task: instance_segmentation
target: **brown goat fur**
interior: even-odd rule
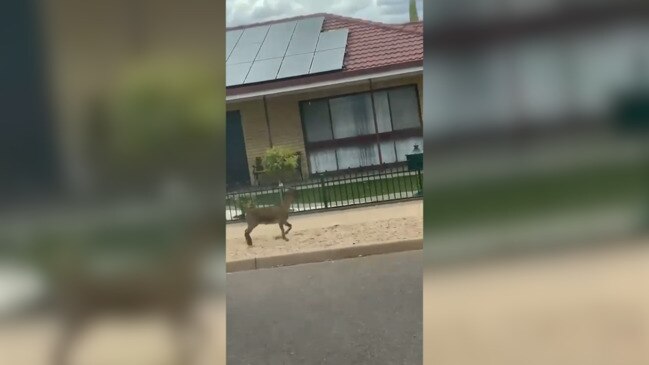
[[[245,211],[245,218],[248,226],[244,234],[247,244],[251,246],[253,244],[250,234],[255,227],[260,224],[278,224],[282,233],[282,237],[285,241],[289,241],[286,236],[292,228],[292,225],[288,222],[289,210],[291,205],[297,196],[297,192],[292,189],[287,191],[284,195],[283,201],[279,205],[271,207],[251,208]],[[284,231],[284,226],[288,226],[288,230]]]

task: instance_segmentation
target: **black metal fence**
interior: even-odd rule
[[[243,213],[244,207],[260,207],[277,205],[281,202],[284,191],[289,188],[297,190],[297,196],[291,207],[291,212],[300,212],[315,211],[372,203],[416,198],[421,196],[422,186],[422,171],[413,171],[404,166],[400,166],[387,169],[345,173],[332,176],[313,176],[307,181],[275,187],[252,188],[246,191],[233,192],[226,195],[226,221],[236,221],[244,218]]]

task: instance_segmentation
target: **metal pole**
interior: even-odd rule
[[[325,186],[324,177],[322,176],[320,176],[320,182],[322,194],[322,199],[324,203],[325,209],[328,208],[328,200],[327,195],[325,190]]]

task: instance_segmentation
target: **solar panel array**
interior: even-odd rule
[[[229,31],[226,34],[226,87],[263,82],[279,79],[338,70],[342,69],[346,49],[348,34],[348,29],[340,29],[322,32],[324,16],[304,19]]]

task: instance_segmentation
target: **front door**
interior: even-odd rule
[[[228,111],[226,119],[226,179],[227,189],[230,190],[241,187],[250,186],[250,176],[244,138],[240,114],[239,111]]]

